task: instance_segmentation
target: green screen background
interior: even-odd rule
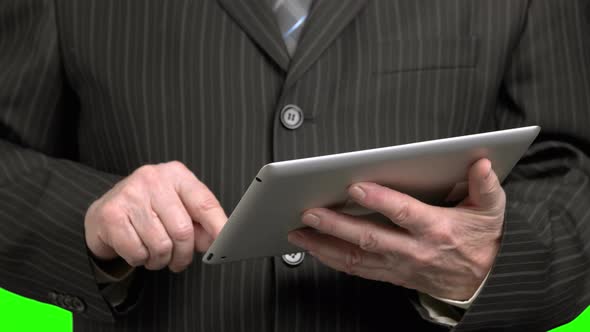
[[[9,292],[0,288],[0,331],[5,332],[27,332],[32,331],[55,332],[67,332],[72,331],[72,314],[69,312],[60,308],[25,298]],[[590,331],[590,306],[584,312],[571,322],[561,327],[555,329],[550,332]]]

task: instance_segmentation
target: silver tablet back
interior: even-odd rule
[[[489,158],[499,178],[503,180],[528,148],[540,131],[538,126],[527,127],[409,144],[273,163],[263,166],[235,209],[221,233],[203,257],[205,263],[215,264],[257,257],[280,255],[300,251],[286,240],[288,232],[304,226],[300,221],[302,211],[316,207],[332,207],[347,213],[357,215],[370,212],[343,205],[347,198],[347,187],[356,182],[367,181],[381,184],[410,195],[426,203],[438,205],[449,205],[465,197],[467,190],[467,171],[474,162],[482,158]]]

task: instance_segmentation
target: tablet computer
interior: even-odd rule
[[[215,264],[259,257],[280,255],[301,251],[287,241],[287,234],[291,231],[305,226],[301,223],[301,213],[310,208],[330,207],[352,215],[370,214],[370,211],[347,205],[347,187],[356,182],[374,182],[408,194],[426,203],[436,205],[452,205],[467,196],[467,175],[469,167],[480,158],[488,158],[501,181],[505,178],[539,133],[540,126],[526,127],[373,149],[271,163],[262,167],[232,213],[223,229],[203,257],[203,263]]]

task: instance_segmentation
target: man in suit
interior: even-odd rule
[[[569,321],[588,305],[590,296],[590,248],[587,243],[590,226],[590,74],[590,1],[512,0],[453,1],[397,0],[233,1],[4,0],[0,7],[0,287],[73,311],[76,331],[254,331],[479,330],[545,330]],[[368,182],[349,187],[351,199],[390,218],[405,231],[384,231],[369,223],[324,209],[311,209],[301,219],[312,229],[290,234],[289,240],[309,252],[215,266],[201,265],[199,254],[211,244],[258,168],[268,162],[418,141],[528,125],[542,125],[542,134],[505,182],[500,184],[488,160],[477,161],[469,171],[469,198],[451,209],[426,205],[403,194]]]

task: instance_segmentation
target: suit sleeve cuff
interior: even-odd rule
[[[103,296],[112,307],[117,311],[128,298],[129,288],[135,277],[135,268],[130,266],[123,260],[119,258],[112,261],[106,262],[97,261],[94,257],[90,256],[90,260],[93,271],[100,290]]]
[[[108,262],[100,262],[91,256],[90,259],[92,267],[94,271],[96,280],[99,284],[120,282],[129,277],[135,270],[135,268],[126,264],[124,260],[120,259],[116,259],[112,261]]]
[[[424,308],[432,320],[443,325],[456,326],[461,319],[462,315],[462,311],[467,310],[475,300],[480,293],[487,280],[489,273],[488,273],[476,291],[469,300],[460,301],[442,298],[427,294],[418,292],[418,298],[420,303]],[[461,309],[463,310],[456,310]]]

